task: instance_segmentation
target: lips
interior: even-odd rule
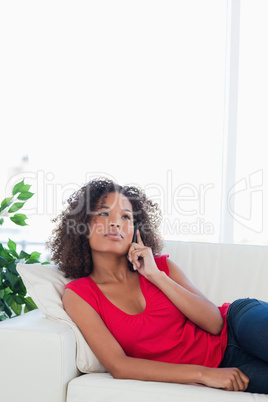
[[[109,232],[105,234],[105,238],[106,237],[113,240],[122,240],[123,237],[122,236],[119,232]]]

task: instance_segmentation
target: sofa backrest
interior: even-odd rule
[[[268,301],[268,246],[243,245],[193,242],[166,241],[162,254],[169,254],[170,258],[184,271],[193,284],[207,296],[212,301],[219,306],[225,302],[231,302],[239,298],[252,297]]]

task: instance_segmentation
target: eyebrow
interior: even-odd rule
[[[100,205],[97,209],[97,210],[104,209],[110,209],[111,207],[103,205],[101,207]],[[122,211],[126,211],[131,213],[132,215],[132,211],[128,209],[122,209]]]
[[[124,209],[121,211],[126,211],[131,213],[132,215],[132,211],[128,209]]]

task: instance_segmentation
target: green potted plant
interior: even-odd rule
[[[28,264],[41,262],[39,260],[41,253],[34,251],[30,254],[23,251],[18,252],[16,243],[12,240],[8,239],[6,248],[1,242],[0,245],[0,321],[17,316],[37,308],[32,298],[27,295],[27,291],[21,278],[16,269],[17,263],[21,262]],[[18,212],[24,205],[27,200],[31,198],[34,194],[28,190],[32,187],[22,180],[13,187],[12,196],[4,199],[1,203],[0,208],[0,226],[3,225],[5,218],[9,219],[15,224],[21,226],[27,225],[26,220],[28,219],[26,215]]]

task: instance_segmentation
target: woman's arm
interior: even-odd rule
[[[208,332],[215,335],[219,334],[221,332],[223,325],[223,321],[219,309],[200,292],[189,280],[180,268],[175,263],[168,259],[168,263],[170,272],[169,277],[163,272],[159,270],[156,265],[150,248],[144,246],[141,239],[139,232],[137,232],[137,243],[133,243],[129,250],[128,257],[140,274],[144,276],[162,291],[185,316],[197,325]]]
[[[81,331],[93,352],[101,363],[114,378],[123,379],[131,379],[153,381],[180,383],[197,383],[213,387],[231,390],[246,390],[248,383],[248,379],[242,372],[237,369],[215,369],[194,365],[181,365],[128,357],[112,334],[110,332],[98,314],[93,308],[70,289],[66,289],[63,296],[63,304],[66,311],[70,317],[77,325]]]
[[[215,335],[219,334],[222,330],[223,326],[223,321],[219,309],[210,301],[196,288],[193,285],[189,280],[184,273],[175,263],[168,259],[168,264],[170,271],[169,278],[163,271],[159,271],[152,276],[150,280],[154,284],[162,291],[185,316],[197,325],[208,332]]]

